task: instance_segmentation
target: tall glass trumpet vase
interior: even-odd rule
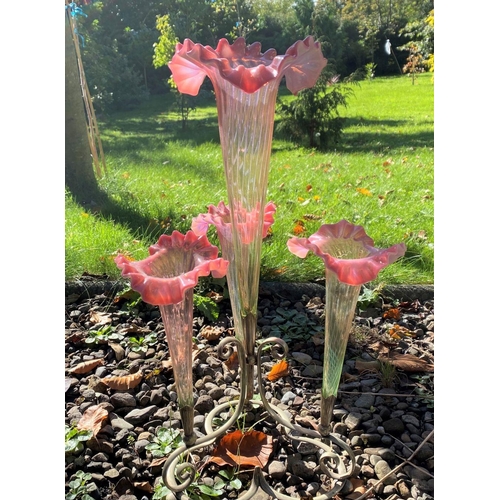
[[[158,243],[149,248],[150,256],[140,261],[130,261],[125,255],[118,255],[114,261],[122,271],[122,276],[130,278],[132,289],[140,293],[143,300],[150,304],[159,306],[169,348],[176,385],[184,435],[184,442],[188,445],[194,444],[196,437],[194,432],[193,377],[192,347],[193,343],[193,289],[198,282],[199,276],[223,277],[227,273],[228,261],[218,257],[219,250],[217,246],[211,245],[205,235],[197,236],[193,231],[189,231],[184,235],[175,230],[171,236],[164,235],[160,236]]]
[[[215,49],[195,43],[188,39],[178,45],[169,66],[178,91],[195,96],[207,75],[214,86],[217,105],[220,137],[228,196],[232,251],[229,260],[228,285],[233,313],[236,337],[242,341],[246,352],[247,372],[252,375],[248,378],[247,399],[251,399],[254,393],[254,380],[257,310],[263,226],[276,101],[280,81],[285,76],[288,89],[295,94],[300,90],[313,86],[327,62],[321,53],[320,44],[310,37],[291,45],[284,55],[277,55],[273,48],[261,54],[261,44],[257,42],[247,47],[243,38],[238,38],[232,46],[226,39],[221,39]]]
[[[322,258],[325,264],[326,289],[325,298],[325,342],[319,431],[324,437],[331,433],[331,422],[335,400],[337,395],[349,335],[361,286],[375,279],[381,270],[405,254],[406,246],[402,243],[383,249],[375,248],[373,240],[368,236],[362,226],[357,226],[343,220],[335,224],[325,224],[315,233],[308,238],[291,238],[287,244],[290,251],[298,257],[305,258],[309,251]]]

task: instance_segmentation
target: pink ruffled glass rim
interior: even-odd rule
[[[328,62],[322,55],[319,42],[315,42],[313,36],[308,36],[304,40],[296,42],[286,51],[285,55],[277,55],[276,49],[270,49],[261,54],[261,45],[258,41],[246,47],[245,38],[239,37],[231,46],[226,38],[220,39],[216,48],[195,43],[188,39],[176,45],[175,53],[171,61],[168,65],[179,92],[197,96],[200,87],[207,75],[214,82],[217,75],[230,82],[236,87],[249,94],[255,92],[272,80],[280,79],[285,76],[288,89],[294,94],[303,89],[314,86],[319,75]]]
[[[407,246],[403,243],[394,245],[386,249],[375,248],[373,240],[368,236],[362,226],[354,225],[345,220],[343,220],[335,224],[323,224],[319,230],[308,238],[301,238],[293,237],[286,243],[290,252],[301,258],[305,258],[309,251],[322,258],[327,269],[335,273],[341,282],[351,285],[362,285],[375,279],[380,271],[404,255]],[[346,258],[338,258],[331,254],[337,250],[342,252]]]
[[[221,201],[217,206],[211,205],[208,206],[208,213],[199,215],[193,219],[191,228],[194,233],[198,235],[206,234],[210,224],[214,225],[221,234],[229,235],[231,230],[230,209]],[[247,241],[250,236],[256,231],[251,229],[257,227],[259,213],[256,209],[243,214],[247,222],[238,225],[239,229],[244,237],[242,239],[243,243],[248,244],[252,241]],[[272,202],[268,202],[264,209],[264,221],[262,231],[262,238],[266,237],[269,228],[274,222],[274,214],[276,211],[276,205]]]
[[[142,299],[146,302],[153,305],[168,305],[178,303],[182,301],[187,290],[197,285],[199,276],[207,276],[211,273],[215,278],[226,276],[228,261],[218,257],[218,247],[210,244],[206,235],[198,236],[192,231],[188,231],[186,235],[174,230],[171,236],[162,235],[156,244],[149,248],[150,256],[140,261],[131,261],[121,254],[115,258],[115,263],[122,271],[122,276],[129,278],[133,289],[141,294]]]

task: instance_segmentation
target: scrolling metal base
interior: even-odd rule
[[[290,441],[307,442],[322,451],[319,461],[320,469],[331,481],[333,486],[326,492],[313,498],[316,500],[325,500],[331,498],[341,490],[346,480],[354,474],[356,461],[353,452],[347,444],[332,433],[324,434],[292,423],[284,411],[266,401],[263,385],[261,361],[263,349],[271,349],[271,353],[274,358],[282,358],[287,355],[288,348],[285,342],[278,338],[270,338],[263,341],[257,348],[257,377],[260,400],[247,400],[246,390],[249,373],[244,346],[239,340],[233,337],[229,337],[220,342],[218,349],[219,357],[227,359],[236,349],[240,368],[240,380],[241,392],[236,408],[228,421],[217,429],[213,428],[214,419],[225,410],[234,408],[236,401],[226,402],[215,407],[207,416],[205,420],[206,435],[197,439],[192,445],[184,444],[172,453],[164,465],[162,475],[164,483],[172,493],[168,500],[179,499],[195,478],[196,470],[194,465],[184,460],[192,451],[212,445],[217,439],[228,431],[247,408],[260,406],[278,423],[282,425],[285,434]],[[238,497],[238,500],[250,500],[259,488],[275,499],[281,500],[294,500],[292,496],[285,495],[277,491],[268,484],[260,467],[256,467],[249,489]],[[334,451],[334,447],[345,452],[344,457]],[[347,469],[343,459],[348,458],[349,465]]]

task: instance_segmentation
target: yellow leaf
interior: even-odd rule
[[[356,188],[356,191],[365,196],[372,196],[372,194],[368,189],[364,188]]]

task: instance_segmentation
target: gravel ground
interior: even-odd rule
[[[79,473],[87,473],[86,492],[92,500],[157,500],[164,458],[155,448],[160,429],[169,428],[174,434],[181,428],[175,383],[168,363],[169,353],[158,309],[124,294],[117,283],[88,279],[66,286],[65,361],[66,375],[65,422],[72,430],[92,413],[94,436],[82,437],[81,445],[65,453],[65,478],[67,499],[84,497],[70,497]],[[392,287],[357,312],[347,348],[343,375],[333,415],[333,432],[351,447],[356,457],[356,471],[335,498],[340,499],[371,498],[389,500],[405,499],[432,500],[434,492],[433,401],[434,308],[432,287]],[[281,336],[288,344],[288,374],[273,382],[265,381],[264,397],[287,414],[292,422],[314,429],[319,417],[323,348],[324,288],[319,284],[285,285],[262,283],[259,303],[259,337]],[[197,352],[193,367],[195,398],[195,427],[200,436],[204,431],[204,417],[215,405],[236,399],[239,391],[239,375],[217,355],[217,342],[232,334],[231,308],[226,298],[218,303],[219,318],[211,322],[196,309],[193,328]],[[295,498],[313,498],[328,489],[330,483],[319,467],[320,452],[316,447],[288,441],[281,427],[258,408],[247,413],[245,424],[269,437],[273,449],[263,470],[266,481],[278,492]],[[215,448],[211,446],[196,451],[192,458],[201,471],[188,495],[195,500],[214,487],[227,467],[210,461]],[[217,496],[224,499],[236,498],[248,489],[252,470],[242,466],[233,485],[227,480]],[[125,377],[132,386],[140,374],[138,385],[121,390],[110,388],[110,377]],[[267,372],[278,362],[269,356],[263,356],[263,369]],[[260,490],[253,498],[270,498]]]

